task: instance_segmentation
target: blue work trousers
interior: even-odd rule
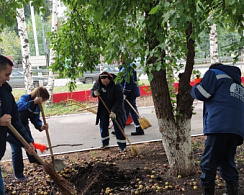
[[[5,195],[5,188],[3,180],[1,170],[1,166],[0,169],[0,195]]]
[[[7,139],[8,142],[10,143],[12,156],[12,162],[15,176],[18,178],[19,178],[23,177],[23,173],[24,167],[22,151],[22,147],[21,143],[16,140],[11,136],[8,136]],[[26,153],[30,163],[35,163],[39,164],[38,160],[33,156]]]
[[[130,106],[127,102],[128,101],[124,101],[124,108],[126,112],[126,116],[127,118],[129,114],[130,114],[134,123],[135,127],[140,127],[140,125],[139,120],[138,122],[139,117]],[[131,104],[137,112],[138,114],[138,111],[136,103],[136,98],[134,97],[128,97],[127,99]]]
[[[211,184],[215,182],[217,167],[219,167],[220,174],[223,179],[227,182],[237,182],[238,180],[238,172],[236,166],[235,159],[236,150],[242,138],[238,135],[234,134],[229,134],[224,133],[220,134],[211,134],[207,135],[207,138],[205,142],[205,148],[203,153],[202,156],[200,165],[203,173],[202,174],[200,178],[201,178],[202,184],[206,186]]]
[[[100,113],[100,130],[102,145],[104,146],[109,145],[109,139],[110,141],[108,126],[109,128],[109,112],[108,114],[107,110],[101,110]],[[117,141],[117,143],[120,149],[122,149],[126,148],[126,141],[124,136],[119,128],[115,122],[113,121],[114,128]],[[122,129],[125,127],[121,127]]]

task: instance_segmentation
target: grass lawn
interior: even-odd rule
[[[55,103],[48,107],[44,104],[43,105],[44,111],[46,116],[62,115],[67,114],[74,114],[79,112],[80,107],[76,105],[70,106],[66,106],[66,104],[62,103],[56,104],[58,103]],[[27,94],[26,93],[25,89],[13,89],[13,91],[12,92],[17,102],[21,95]],[[89,90],[92,88],[93,84],[78,84],[76,89],[75,91]],[[67,86],[58,86],[54,87],[54,93],[68,92],[69,90]],[[141,85],[147,85],[149,84],[148,80],[142,80],[138,82]],[[92,106],[88,104],[90,103],[89,102],[84,102],[83,104],[87,107]]]

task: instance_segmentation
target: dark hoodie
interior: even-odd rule
[[[12,119],[11,120],[12,125],[15,127],[28,143],[32,143],[33,141],[29,136],[26,131],[20,120],[18,111],[16,103],[14,98],[11,92],[13,90],[12,89],[8,83],[4,83],[0,88],[0,116],[1,118],[4,114],[8,114],[11,115]],[[5,152],[6,148],[6,139],[7,133],[8,133],[12,134],[8,127],[4,126],[0,126],[0,159],[2,158]],[[16,139],[17,141],[17,139],[13,134],[14,139]]]
[[[215,64],[211,66],[202,79],[200,84],[195,84],[191,91],[192,97],[199,100],[204,101],[204,109],[203,113],[204,127],[204,134],[221,133],[231,133],[239,135],[244,137],[244,88],[241,84],[241,72],[239,68],[234,66],[225,65],[219,64]]]

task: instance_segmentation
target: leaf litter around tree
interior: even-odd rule
[[[200,176],[201,172],[199,164],[204,145],[205,136],[199,136],[197,137],[192,137],[192,146],[194,157],[194,161],[197,168],[196,173],[188,177],[180,176],[171,177],[169,173],[169,168],[168,161],[161,141],[136,144],[142,153],[138,156],[131,156],[130,146],[127,148],[127,152],[123,153],[119,153],[118,147],[113,147],[105,149],[94,149],[85,151],[59,155],[55,156],[56,159],[64,159],[66,166],[59,174],[76,186],[77,194],[90,195],[119,195],[149,194],[192,195],[196,195],[201,194]],[[6,194],[33,195],[42,195],[40,194],[52,195],[59,194],[54,183],[43,169],[43,166],[36,166],[29,163],[25,159],[25,175],[27,179],[24,181],[19,181],[15,180],[11,161],[1,162],[2,172],[6,186]],[[238,149],[236,157],[237,166],[239,171],[239,177],[240,195],[244,193],[244,148],[242,144]],[[225,191],[225,183],[218,173],[216,179],[216,195],[222,195]],[[140,107],[153,105],[152,96],[144,96],[137,99],[137,105]],[[44,161],[51,162],[51,157],[42,157]],[[97,103],[90,102],[91,105]],[[149,129],[144,131],[151,131]]]
[[[136,144],[142,153],[138,156],[131,156],[130,146],[125,153],[119,153],[118,147],[113,147],[105,149],[99,149],[59,155],[54,158],[65,160],[66,167],[59,174],[76,186],[77,194],[92,195],[103,195],[107,194],[111,195],[146,194],[161,194],[184,195],[196,195],[201,194],[200,177],[201,172],[199,164],[204,144],[205,136],[199,136],[197,137],[192,137],[192,144],[194,159],[197,169],[194,175],[185,177],[180,175],[174,177],[170,176],[168,162],[161,141]],[[59,194],[54,183],[46,173],[41,166],[35,166],[29,163],[25,159],[25,169],[24,173],[27,178],[25,181],[16,181],[13,175],[12,162],[2,162],[2,170],[6,187],[6,194],[19,194],[23,195],[32,194]],[[244,147],[240,146],[237,153],[236,159],[240,176],[240,194],[244,194]],[[216,195],[225,194],[225,183],[217,172],[216,183]],[[44,160],[51,162],[50,157],[44,157]]]

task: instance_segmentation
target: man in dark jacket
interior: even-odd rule
[[[123,77],[123,79],[121,83],[121,87],[123,92],[124,98],[124,106],[126,113],[127,118],[129,115],[130,114],[133,120],[134,124],[136,128],[136,131],[131,133],[132,136],[138,135],[142,135],[145,133],[144,132],[141,127],[138,118],[139,120],[139,117],[137,113],[139,113],[137,107],[136,102],[136,98],[140,96],[140,90],[137,83],[137,72],[132,68],[132,64],[131,63],[129,67],[126,67],[124,66],[125,62],[122,62],[122,66],[120,68],[120,72],[124,71],[125,73]],[[127,102],[128,100],[129,102],[137,112],[136,114],[134,111]]]
[[[205,149],[203,153],[200,165],[203,172],[201,176],[203,195],[213,195],[215,190],[215,180],[217,167],[218,167],[222,178],[226,181],[227,193],[229,195],[238,195],[238,172],[234,158],[235,158],[236,149],[238,145],[242,144],[244,135],[244,88],[241,84],[241,72],[238,67],[220,64],[213,64],[205,74],[200,83],[193,86],[191,93],[192,97],[199,100],[204,101],[203,123],[204,129],[204,133],[207,137],[205,144]]]
[[[7,58],[7,57],[0,55],[0,160],[1,160],[5,152],[6,148],[6,141],[7,133],[12,134],[8,127],[9,124],[12,124],[19,132],[29,144],[29,148],[25,148],[26,150],[29,154],[33,154],[34,150],[33,144],[32,143],[33,141],[26,132],[25,129],[20,120],[18,111],[17,106],[15,102],[15,100],[11,92],[12,92],[12,88],[10,86],[6,81],[9,81],[12,70],[13,65],[12,61]],[[5,194],[4,185],[1,173],[1,167],[0,169],[0,194]]]
[[[98,101],[98,108],[96,121],[96,125],[98,124],[100,119],[100,131],[101,135],[102,145],[103,148],[108,146],[109,144],[109,139],[110,141],[108,126],[109,128],[109,118],[111,118],[113,122],[114,127],[118,145],[120,149],[121,152],[125,151],[126,147],[126,141],[124,136],[121,131],[117,125],[114,121],[114,119],[116,119],[120,125],[123,130],[126,122],[126,117],[124,109],[123,100],[123,96],[120,84],[115,84],[114,81],[114,76],[107,72],[104,72],[100,74],[98,79],[91,90],[91,95],[94,97],[100,96],[101,98],[105,103],[111,113],[108,112],[106,108],[103,104],[99,98]]]

